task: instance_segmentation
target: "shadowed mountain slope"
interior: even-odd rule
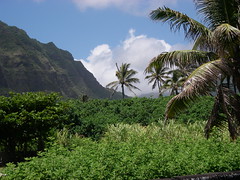
[[[0,21],[0,94],[2,95],[8,93],[9,91],[20,92],[32,92],[36,91],[57,92],[61,93],[64,96],[74,98],[84,95],[94,98],[106,98],[110,97],[111,92],[99,84],[93,75],[85,68],[81,62],[75,61],[69,52],[58,48],[52,42],[44,44],[34,39],[29,38],[26,32],[16,27],[9,26],[6,24]],[[115,95],[115,97],[120,97],[119,95]]]

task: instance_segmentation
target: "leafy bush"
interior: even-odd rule
[[[226,134],[221,134],[221,139],[213,137],[207,141],[202,135],[202,131],[204,122],[198,122],[188,125],[177,123],[171,123],[165,128],[161,122],[158,125],[154,124],[147,126],[142,126],[138,124],[127,125],[123,124],[110,125],[104,137],[98,142],[92,140],[88,138],[81,138],[77,136],[71,136],[62,134],[61,138],[68,137],[67,142],[65,138],[63,145],[56,144],[45,152],[41,153],[38,157],[30,158],[28,162],[20,163],[16,166],[9,163],[2,173],[8,174],[2,179],[149,179],[169,177],[180,175],[195,174],[220,171],[228,171],[240,169],[240,146],[239,141],[233,143],[228,140]]]
[[[50,94],[42,93],[25,93],[21,94],[17,93],[10,93],[9,97],[0,96],[0,150],[2,151],[14,153],[16,151],[30,151],[43,150],[45,143],[47,139],[55,128],[62,128],[67,122],[68,117],[67,117],[66,113],[68,110],[67,104],[60,102],[60,98],[58,94],[54,93]]]

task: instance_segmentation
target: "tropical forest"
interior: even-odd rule
[[[165,6],[157,7],[149,13],[149,18],[154,22],[167,25],[172,33],[182,31],[192,46],[189,50],[177,50],[165,52],[146,60],[148,64],[144,72],[137,72],[129,62],[115,63],[115,80],[102,87],[90,73],[79,62],[75,62],[69,53],[58,49],[53,43],[43,44],[28,37],[24,32],[0,23],[0,88],[1,92],[0,101],[0,179],[28,180],[63,179],[130,180],[161,179],[166,178],[173,179],[177,177],[213,173],[238,172],[236,179],[240,178],[240,42],[240,0],[193,0],[198,15],[202,18],[200,22],[179,11],[174,10]],[[136,92],[141,90],[138,86],[139,82],[138,73],[144,73],[145,79],[153,90],[157,90],[157,97],[137,97]],[[18,81],[25,82],[30,78],[36,78],[42,85],[37,88],[33,89],[30,83],[26,86],[20,88]],[[23,73],[17,74],[18,82],[14,80],[13,73],[20,73],[19,67]],[[35,67],[37,71],[33,76],[29,75]],[[11,41],[6,40],[9,35]],[[60,87],[60,82],[64,82]]]

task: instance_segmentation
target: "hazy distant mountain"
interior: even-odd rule
[[[138,97],[142,97],[153,98],[158,98],[159,97],[159,93],[155,92],[151,92],[151,93],[142,94]],[[168,91],[167,91],[163,93],[163,96],[170,96],[170,92]]]
[[[5,94],[9,91],[22,92],[30,91],[33,92],[35,91],[60,92],[63,96],[76,98],[82,95],[87,95],[94,98],[108,98],[111,93],[97,82],[94,76],[85,68],[81,62],[74,60],[71,54],[67,51],[62,50],[56,47],[52,42],[44,44],[34,39],[29,38],[26,32],[16,27],[9,26],[6,24],[0,21],[0,94]],[[115,95],[116,98],[121,96]]]

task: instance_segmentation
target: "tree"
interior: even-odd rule
[[[163,66],[163,63],[158,63],[160,64],[155,64],[155,65],[145,69],[145,74],[151,74],[147,76],[146,75],[145,79],[148,79],[148,84],[153,83],[152,88],[153,89],[157,88],[156,87],[157,85],[159,93],[159,97],[162,96],[163,92],[163,87],[162,87],[165,82],[166,79],[169,78],[167,74],[168,74],[167,69],[168,71],[168,68]]]
[[[183,73],[177,69],[175,70],[173,70],[169,72],[173,75],[167,79],[166,80],[163,85],[164,90],[165,89],[169,89],[171,91],[170,94],[171,95],[175,95],[179,94],[179,91],[180,89],[183,85],[185,79]]]
[[[182,64],[192,64],[198,67],[189,75],[184,84],[182,92],[171,99],[168,104],[166,110],[166,120],[173,117],[177,113],[188,107],[190,103],[196,101],[200,96],[208,94],[215,90],[217,94],[212,112],[205,129],[206,136],[208,137],[211,130],[214,126],[220,127],[226,121],[228,125],[228,129],[232,139],[237,139],[238,129],[240,122],[240,116],[237,114],[240,106],[239,96],[235,93],[240,90],[240,19],[240,0],[195,0],[195,5],[198,13],[203,15],[203,24],[191,18],[184,14],[166,7],[159,8],[151,12],[151,19],[169,23],[171,30],[179,31],[182,27],[185,33],[185,37],[194,41],[193,50],[176,51],[159,54],[155,59],[150,62],[149,67],[154,66],[154,64],[163,63],[167,66],[172,67],[177,63]],[[230,90],[230,82],[233,84],[234,90]],[[222,84],[227,80],[227,85]]]
[[[116,75],[118,79],[117,81],[114,81],[106,85],[107,88],[109,88],[113,89],[114,93],[118,88],[120,84],[121,87],[123,100],[125,97],[125,91],[124,86],[126,86],[131,92],[135,94],[132,89],[136,89],[141,90],[132,84],[134,83],[138,83],[140,82],[138,78],[134,78],[133,76],[137,74],[137,71],[133,70],[134,69],[129,69],[130,65],[131,64],[126,63],[122,63],[121,67],[119,68],[116,62],[117,72],[116,70]]]
[[[57,93],[53,93],[49,94],[41,92],[34,93],[30,92],[21,94],[17,93],[10,93],[9,97],[1,96],[0,97],[0,151],[5,152],[11,154],[9,156],[17,159],[12,159],[13,161],[18,160],[17,158],[24,158],[19,155],[20,151],[24,155],[31,151],[40,151],[44,149],[49,137],[53,135],[55,129],[60,129],[70,124],[70,121],[68,124],[68,117],[69,107],[66,103],[60,102],[61,98]]]

